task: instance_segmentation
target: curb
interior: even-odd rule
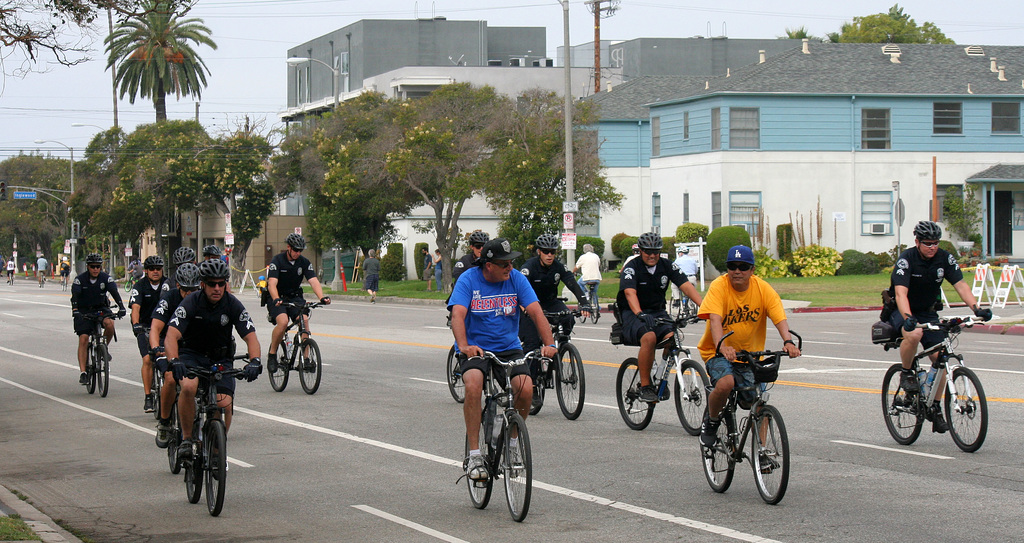
[[[1024,335],[1024,325],[1019,324],[1009,325],[986,324],[984,325],[976,325],[969,329],[967,329],[983,333],[1005,335]]]
[[[62,528],[48,516],[37,509],[30,503],[17,497],[4,486],[0,484],[0,510],[1,515],[7,510],[12,511],[20,516],[42,541],[49,543],[82,543],[82,541]]]
[[[829,307],[805,307],[793,308],[788,311],[795,313],[813,313],[836,312],[863,311],[881,311],[881,306],[870,307],[858,306],[831,306]]]

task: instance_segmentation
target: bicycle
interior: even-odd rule
[[[98,387],[101,397],[106,397],[109,390],[109,366],[110,358],[108,346],[105,340],[103,322],[107,318],[114,319],[118,317],[108,309],[98,311],[94,313],[83,313],[82,316],[93,323],[89,339],[86,364],[86,373],[89,379],[86,386],[88,394],[94,394]],[[116,330],[111,340],[117,341]]]
[[[303,340],[302,335],[310,335],[303,316],[308,317],[312,309],[324,305],[319,302],[306,302],[302,304],[286,302],[281,306],[299,308],[300,314],[293,318],[286,329],[278,350],[279,357],[277,371],[268,374],[273,390],[281,393],[288,384],[290,370],[294,369],[299,375],[301,386],[306,393],[311,395],[317,392],[321,381],[322,373],[322,359],[318,344],[310,336]],[[297,327],[292,339],[288,340],[288,332]],[[302,355],[300,360],[299,353],[301,349]]]
[[[466,479],[471,501],[476,509],[484,509],[488,505],[495,478],[500,477],[504,479],[508,509],[513,519],[521,523],[528,513],[532,491],[532,455],[528,432],[524,420],[515,407],[515,399],[510,376],[512,367],[529,363],[539,357],[542,362],[551,360],[540,356],[539,348],[521,359],[504,362],[492,353],[485,351],[483,357],[490,362],[483,389],[484,397],[478,447],[484,457],[488,478],[477,482],[464,475]],[[473,448],[466,437],[463,471],[468,465],[469,451]],[[511,448],[511,439],[517,438],[516,449]],[[498,367],[504,368],[504,372],[495,372]],[[501,384],[498,374],[503,374]]]
[[[160,417],[161,395],[161,390],[163,386],[164,375],[160,370],[156,361],[157,355],[151,352],[150,357],[153,375],[152,376],[152,383],[151,392],[154,397],[154,418],[159,421]],[[150,330],[148,327],[145,333],[148,341]],[[162,354],[163,347],[161,344],[160,353]]]
[[[225,378],[243,379],[243,368],[230,368],[227,364],[219,363],[207,368],[196,367],[188,369],[187,377],[198,377],[198,384],[195,400],[196,404],[192,443],[192,458],[181,462],[185,472],[184,479],[188,501],[193,504],[198,502],[205,485],[209,513],[213,516],[218,516],[222,509],[225,495],[227,472],[226,429],[223,419],[226,408],[218,406],[216,382]],[[245,360],[248,355],[237,355],[227,361]]]
[[[592,309],[590,313],[590,318],[593,324],[597,323],[600,317],[600,307],[598,299],[598,291],[599,283],[592,283],[586,284],[580,283],[587,298],[590,302]],[[584,317],[581,313],[577,313],[576,317],[581,325],[587,322],[587,317]]]
[[[67,275],[61,275],[61,279],[62,291],[67,291],[69,286],[69,276]]]
[[[128,276],[125,280],[125,284],[124,291],[130,293],[135,284],[136,284],[137,280],[130,272]]]
[[[582,359],[575,345],[571,343],[570,336],[561,323],[562,318],[580,316],[580,310],[566,310],[568,311],[552,312],[544,311],[544,315],[549,321],[559,354],[558,363],[543,365],[534,386],[543,398],[545,389],[555,388],[560,408],[564,416],[569,420],[575,420],[582,412],[585,395],[585,377]],[[543,403],[535,408],[531,408],[530,415],[540,412]]]
[[[753,386],[734,387],[723,410],[715,444],[707,448],[701,441],[700,448],[705,477],[713,490],[718,493],[726,492],[732,482],[735,466],[745,459],[750,461],[756,485],[761,498],[770,505],[775,505],[783,499],[788,485],[790,458],[788,436],[784,422],[778,409],[768,404],[769,396],[768,392],[777,378],[781,356],[787,355],[786,350],[738,351],[736,360],[744,360],[751,365],[755,382]],[[740,392],[752,391],[756,398],[749,407],[749,414],[737,421],[737,409],[741,407]],[[802,337],[791,330],[790,334],[797,339],[797,349],[802,348]],[[744,453],[747,437],[751,438],[750,454]],[[720,353],[721,339],[715,352]],[[709,395],[713,388],[709,385],[707,389]],[[729,336],[731,332],[723,336],[722,340]]]
[[[710,383],[705,366],[690,358],[690,350],[682,345],[684,335],[681,331],[685,326],[700,321],[695,311],[691,313],[681,313],[672,319],[657,319],[658,324],[671,324],[673,328],[672,337],[658,343],[656,349],[670,348],[667,358],[663,355],[659,364],[657,357],[651,371],[651,382],[658,390],[660,401],[667,401],[671,395],[668,389],[669,376],[675,368],[676,378],[673,385],[677,415],[684,430],[692,436],[699,435],[705,404],[704,390]],[[652,419],[656,404],[640,401],[640,378],[637,358],[631,356],[622,362],[616,375],[616,398],[620,414],[627,426],[638,431],[646,428]],[[613,331],[612,344],[622,344],[621,338],[616,342]],[[616,319],[620,321],[619,312],[615,310]]]
[[[461,371],[458,354],[454,344],[449,350],[447,357],[446,368],[446,378],[450,393],[457,403],[463,403],[465,395],[464,386],[461,377]]]
[[[940,411],[932,409],[933,402],[941,398],[951,437],[957,446],[965,452],[975,452],[981,447],[987,434],[988,414],[986,397],[979,379],[975,373],[964,365],[963,356],[954,352],[959,334],[966,328],[982,321],[971,316],[941,317],[938,324],[926,323],[917,324],[918,328],[946,332],[943,341],[915,355],[912,368],[919,381],[920,393],[908,393],[900,387],[901,363],[895,364],[888,369],[883,380],[882,395],[882,410],[887,429],[897,443],[910,446],[919,436],[925,419],[944,415]],[[927,373],[919,366],[919,361],[933,354],[939,354]],[[903,338],[897,337],[883,344],[886,350],[899,347]],[[945,396],[942,388],[932,386],[950,375],[952,379],[946,379]]]

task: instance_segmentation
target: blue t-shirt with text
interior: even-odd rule
[[[522,348],[518,336],[520,307],[525,308],[538,299],[529,282],[518,270],[512,269],[508,280],[496,283],[485,281],[481,267],[474,267],[465,271],[456,283],[449,301],[449,309],[457,304],[467,308],[466,327],[468,345],[476,345],[485,350],[493,352],[500,352]]]

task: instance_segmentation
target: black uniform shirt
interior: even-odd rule
[[[578,300],[587,300],[586,296],[574,277],[565,267],[561,261],[555,259],[550,266],[543,266],[538,255],[527,260],[520,270],[530,283],[538,297],[542,306],[557,299],[559,295],[559,284],[564,283]]]
[[[130,294],[129,303],[129,308],[135,305],[139,305],[140,309],[139,316],[139,323],[147,327],[151,326],[152,314],[159,302],[162,295],[168,292],[169,288],[165,278],[162,278],[158,285],[154,286],[148,279],[136,283]]]
[[[929,260],[923,259],[917,247],[912,247],[901,253],[893,269],[891,279],[890,294],[895,297],[895,286],[900,285],[908,288],[908,299],[912,313],[927,312],[931,311],[939,295],[943,278],[951,284],[955,284],[964,278],[954,256],[942,249],[938,249],[935,255]]]
[[[687,278],[676,265],[665,258],[659,257],[652,274],[640,256],[633,259],[623,267],[620,276],[620,285],[616,303],[620,311],[628,311],[630,307],[623,291],[628,288],[632,288],[636,290],[637,297],[642,311],[647,312],[663,311],[666,306],[666,292],[670,281],[678,286],[687,282]]]
[[[455,264],[452,271],[453,282],[455,282],[460,275],[469,269],[476,266],[477,259],[472,252],[470,252],[459,259]]]
[[[303,295],[301,284],[303,278],[309,279],[317,277],[309,260],[301,255],[293,262],[289,262],[285,253],[280,253],[273,257],[268,270],[268,278],[278,278],[277,290],[279,297],[298,297]]]
[[[86,312],[101,309],[106,309],[109,305],[108,294],[113,297],[119,307],[124,307],[117,285],[113,278],[101,271],[94,281],[87,270],[74,279],[71,289],[71,301],[72,309]]]
[[[216,305],[211,303],[204,292],[200,290],[189,294],[174,311],[173,316],[169,322],[169,326],[178,329],[182,335],[181,347],[211,357],[221,357],[232,348],[231,330],[233,326],[241,338],[256,331],[251,318],[241,302],[228,292]]]

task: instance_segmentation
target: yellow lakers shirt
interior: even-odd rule
[[[727,275],[722,275],[712,282],[699,310],[699,317],[707,320],[712,313],[722,316],[724,333],[736,332],[723,343],[739,350],[757,351],[764,349],[767,320],[777,323],[787,318],[784,311],[780,297],[768,283],[755,276],[751,276],[749,287],[745,292],[737,292],[731,285]],[[716,354],[716,345],[712,338],[709,321],[698,345],[703,360],[708,360]]]

